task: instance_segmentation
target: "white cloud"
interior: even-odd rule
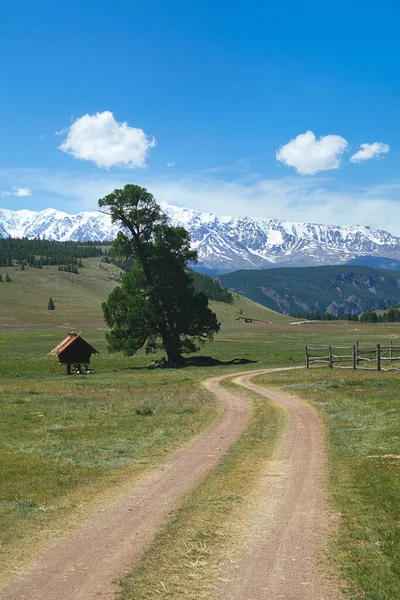
[[[28,188],[19,188],[11,186],[10,190],[6,190],[0,191],[0,197],[7,197],[11,196],[24,197],[30,196],[32,195],[32,191]]]
[[[120,123],[115,120],[112,112],[105,111],[91,115],[85,115],[74,122],[68,129],[68,134],[66,139],[59,147],[62,151],[70,154],[76,158],[93,162],[99,167],[109,168],[115,166],[124,166],[129,168],[146,167],[147,152],[156,145],[155,139],[149,139],[142,129],[131,127],[125,122]]]
[[[175,161],[170,161],[172,162],[167,162],[166,165],[168,167],[173,167],[175,165]]]
[[[12,195],[19,197],[25,197],[33,195],[31,189],[27,188],[23,188],[11,187],[11,191]]]
[[[390,150],[390,145],[383,143],[376,142],[371,144],[367,143],[360,144],[360,149],[355,154],[351,156],[350,161],[353,163],[358,163],[366,161],[384,154],[387,154]]]
[[[342,137],[338,135],[330,135],[322,136],[318,140],[312,131],[307,131],[290,140],[287,144],[280,147],[276,154],[276,159],[289,166],[294,167],[299,174],[314,174],[320,171],[325,171],[339,168],[340,164],[340,157],[346,150],[348,146],[348,142]]]

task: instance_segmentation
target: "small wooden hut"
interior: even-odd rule
[[[66,365],[68,375],[72,373],[73,369],[78,374],[83,373],[82,366],[84,364],[84,372],[89,374],[89,365],[92,354],[98,354],[98,351],[82,338],[79,333],[72,332],[67,334],[67,337],[62,340],[48,355],[58,357],[60,363]]]

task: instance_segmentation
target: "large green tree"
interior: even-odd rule
[[[171,227],[151,193],[144,188],[134,185],[127,185],[122,189],[118,189],[98,201],[100,209],[110,215],[112,222],[123,226],[112,246],[112,256],[133,261],[133,268],[123,278],[121,285],[113,290],[107,300],[102,306],[105,320],[111,330],[107,335],[109,351],[121,351],[130,357],[140,348],[145,347],[147,354],[163,347],[170,362],[180,363],[183,353],[195,352],[205,340],[212,340],[220,327],[215,314],[209,309],[207,295],[194,292],[190,275],[187,271],[187,263],[197,261],[197,253],[190,248],[190,236],[183,227]]]

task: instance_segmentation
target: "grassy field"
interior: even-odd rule
[[[84,259],[84,268],[79,268],[79,274],[75,274],[59,271],[56,266],[44,267],[42,269],[28,268],[22,271],[17,267],[0,267],[0,272],[4,278],[6,269],[12,279],[12,283],[0,282],[0,326],[19,327],[42,327],[48,325],[61,328],[89,329],[95,327],[104,327],[100,306],[114,287],[119,284],[121,270],[111,264],[101,263],[99,258]],[[225,320],[233,315],[238,316],[241,309],[244,316],[267,321],[288,322],[289,318],[245,299],[239,300],[236,295],[234,304],[225,306],[222,312]],[[56,310],[52,311],[46,310],[50,296],[55,301]]]
[[[254,380],[267,386],[279,386],[312,404],[324,420],[328,434],[327,484],[330,509],[338,516],[338,528],[324,556],[340,579],[344,596],[356,600],[397,600],[400,596],[400,452],[399,374],[321,369],[268,374]],[[282,427],[282,415],[270,403],[254,399],[252,424],[238,444],[234,446],[224,462],[208,476],[204,484],[192,493],[166,524],[153,545],[144,554],[141,562],[121,583],[121,600],[160,598],[213,598],[213,592],[223,574],[223,561],[234,546],[235,523],[241,518],[241,512],[252,492],[253,486],[270,455],[271,448]]]
[[[122,489],[124,482],[136,480],[168,458],[170,454],[200,432],[218,414],[214,400],[198,382],[210,375],[208,368],[190,368],[173,371],[147,370],[151,358],[141,354],[133,358],[107,354],[105,328],[101,312],[101,303],[116,284],[119,272],[111,265],[100,265],[97,259],[89,259],[79,275],[60,272],[54,267],[24,270],[8,269],[13,282],[0,285],[0,482],[0,571],[3,576],[29,559],[29,553],[42,547],[52,538],[83,519],[102,503],[107,503],[117,487]],[[214,304],[224,325],[222,335],[234,343],[228,344],[222,339],[206,351],[226,363],[236,358],[259,360],[261,355],[248,345],[237,344],[247,326],[248,333],[253,326],[235,320],[239,312],[256,319],[284,321],[289,320],[245,299],[235,298],[234,305]],[[64,368],[47,355],[68,331],[81,329],[85,337],[101,354],[92,361],[94,375],[66,378]],[[243,369],[240,365],[221,364],[211,370]],[[57,310],[47,311],[47,302],[51,294]],[[25,544],[27,538],[35,540],[35,544]]]
[[[23,271],[16,267],[8,268],[0,267],[0,272],[4,276],[6,269],[12,279],[12,283],[0,282],[0,325],[4,327],[40,327],[47,326],[64,328],[73,327],[77,329],[98,326],[102,324],[100,307],[101,303],[119,282],[120,270],[113,265],[100,262],[100,258],[84,259],[85,268],[81,268],[79,274],[75,274],[59,271],[56,266],[46,267],[42,269],[28,268]],[[56,304],[56,311],[47,311],[48,301],[51,296]]]
[[[304,346],[388,343],[400,339],[400,324],[366,324],[338,322],[290,325],[290,319],[237,296],[233,305],[211,303],[222,323],[222,331],[213,343],[205,346],[200,354],[216,357],[221,363],[213,367],[189,367],[172,370],[146,369],[151,359],[143,354],[130,358],[108,354],[104,337],[106,329],[101,314],[101,303],[115,285],[120,271],[91,258],[79,275],[58,272],[55,267],[23,270],[9,269],[13,282],[0,284],[0,566],[2,576],[26,562],[33,551],[123,493],[124,486],[144,476],[205,427],[218,413],[213,399],[199,384],[201,380],[219,373],[266,367],[304,364]],[[320,370],[270,376],[267,384],[288,385],[297,394],[316,405],[326,421],[329,433],[331,506],[343,516],[340,532],[330,554],[341,569],[351,598],[386,600],[400,597],[399,581],[394,568],[398,560],[399,460],[398,374]],[[269,405],[255,401],[252,426],[223,463],[176,513],[145,556],[140,576],[143,583],[156,562],[164,570],[169,559],[174,592],[167,597],[180,597],[179,566],[174,567],[182,552],[167,559],[165,540],[176,539],[180,550],[187,548],[186,563],[205,562],[202,568],[191,575],[212,583],[220,550],[229,542],[228,526],[213,538],[207,524],[236,516],[258,467],[266,457],[278,426],[278,416]],[[70,330],[82,330],[84,337],[101,353],[93,359],[94,375],[67,377],[55,359],[46,355]],[[137,587],[133,593],[131,578],[124,583],[124,598],[140,597]],[[241,315],[269,323],[246,323],[236,320]],[[253,470],[246,467],[250,455],[259,456]],[[56,311],[47,311],[48,297],[55,299]],[[235,359],[251,361],[247,365],[230,363]]]

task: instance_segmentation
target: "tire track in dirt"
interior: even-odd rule
[[[237,441],[248,424],[249,406],[246,400],[218,387],[217,380],[232,377],[234,373],[206,381],[206,386],[213,391],[218,388],[218,401],[223,410],[222,414],[203,434],[181,450],[167,463],[161,466],[159,470],[143,481],[132,485],[132,492],[88,521],[83,527],[71,533],[43,553],[32,567],[22,576],[5,586],[0,593],[0,600],[89,600],[103,598],[114,598],[118,590],[113,581],[129,569],[142,551],[151,541],[170,511],[178,505],[184,494],[196,486],[204,475],[217,464],[232,444]]]
[[[249,403],[245,400],[218,386],[223,379],[238,377],[242,385],[270,398],[290,411],[289,427],[261,484],[261,500],[243,534],[246,541],[226,575],[229,582],[217,597],[232,600],[284,599],[289,600],[318,600],[339,597],[325,594],[324,580],[314,576],[315,554],[326,541],[324,498],[319,479],[323,473],[324,451],[321,426],[313,410],[281,392],[267,390],[250,382],[250,378],[264,373],[294,369],[290,367],[231,373],[207,380],[205,384],[217,397],[223,412],[207,431],[184,448],[145,480],[132,485],[132,492],[88,521],[83,527],[71,533],[43,553],[32,567],[22,576],[8,584],[0,592],[0,600],[94,600],[115,597],[118,587],[111,582],[129,570],[144,548],[150,544],[169,512],[179,505],[184,495],[196,486],[211,468],[217,465],[230,446],[239,439],[249,421]]]
[[[326,572],[318,557],[334,528],[333,521],[326,508],[326,499],[323,484],[325,473],[325,444],[323,427],[315,411],[308,405],[281,390],[265,388],[250,381],[252,374],[233,379],[238,384],[269,399],[286,410],[288,415],[286,430],[267,466],[248,508],[247,514],[237,533],[241,541],[230,559],[223,576],[225,581],[216,597],[225,600],[333,600],[341,597],[337,580]]]

